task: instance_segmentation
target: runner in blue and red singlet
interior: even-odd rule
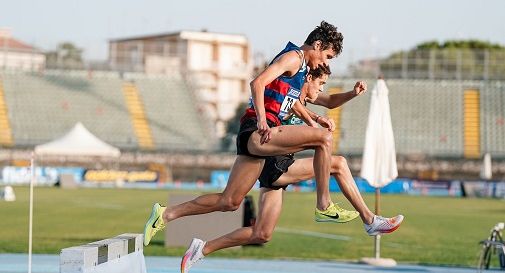
[[[281,121],[289,112],[294,103],[299,97],[308,71],[304,59],[299,70],[294,76],[290,77],[282,75],[267,85],[265,87],[264,97],[265,95],[264,103],[267,119],[277,126],[281,125]],[[286,52],[295,51],[302,56],[302,50],[297,46],[290,42],[286,46],[274,59],[271,64]],[[246,119],[251,118],[256,118],[256,112],[251,100],[250,105],[241,120],[242,122]]]

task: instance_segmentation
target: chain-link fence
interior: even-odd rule
[[[400,52],[392,54],[384,58],[374,58],[362,60],[350,66],[350,75],[357,77],[373,77],[378,75],[382,75],[387,79],[441,79],[464,80],[505,80],[505,50],[498,49],[494,50],[456,49],[435,49],[433,50],[417,50],[406,52]]]

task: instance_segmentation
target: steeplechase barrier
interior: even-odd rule
[[[145,259],[143,253],[143,234],[126,233],[114,237],[78,246],[62,249],[60,255],[60,273],[147,273],[146,268]]]

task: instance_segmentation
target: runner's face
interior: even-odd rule
[[[336,57],[336,56],[335,52],[331,46],[328,48],[323,50],[321,46],[321,42],[320,41],[316,41],[313,46],[314,48],[312,51],[313,54],[310,54],[310,57],[308,61],[308,65],[311,69],[315,69],[319,66],[323,66],[324,65],[329,66],[329,60],[330,60]]]
[[[326,82],[328,78],[328,75],[324,74],[322,76],[318,78],[313,78],[310,74],[307,78],[307,95],[305,100],[310,103],[314,103],[314,102],[317,98],[319,94],[319,93],[323,92],[323,87]]]

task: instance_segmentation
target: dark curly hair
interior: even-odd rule
[[[309,71],[309,75],[311,75],[313,79],[315,79],[319,78],[324,75],[331,75],[331,71],[329,66],[325,65],[320,65],[315,69],[313,69]]]
[[[315,28],[308,36],[304,44],[308,45],[312,45],[316,41],[321,41],[322,45],[322,50],[327,49],[331,46],[335,52],[337,56],[342,52],[343,44],[343,37],[342,33],[338,32],[335,26],[323,20],[320,25]]]

